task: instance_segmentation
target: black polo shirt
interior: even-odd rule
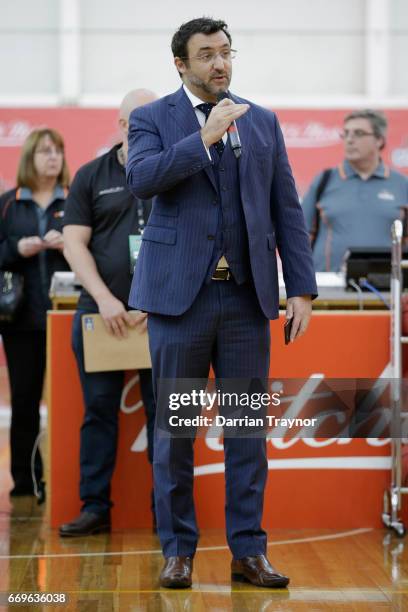
[[[94,258],[99,274],[111,292],[127,306],[131,283],[129,235],[139,235],[139,213],[143,218],[143,222],[147,223],[151,208],[151,201],[138,200],[127,190],[125,169],[118,161],[117,152],[121,145],[116,145],[107,153],[81,167],[73,180],[65,206],[64,226],[71,225],[87,226],[92,228],[92,234],[88,247]],[[97,312],[97,304],[83,287],[77,308]]]

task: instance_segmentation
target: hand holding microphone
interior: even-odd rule
[[[208,148],[213,144],[219,141],[223,136],[227,130],[231,141],[231,132],[236,129],[235,120],[245,114],[250,108],[248,104],[236,104],[226,96],[228,95],[222,92],[219,97],[224,97],[212,110],[205,125],[201,130],[201,135],[205,144]],[[231,142],[232,146],[234,150],[234,144]]]

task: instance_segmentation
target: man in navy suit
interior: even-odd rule
[[[183,82],[179,91],[132,112],[130,121],[127,178],[129,187],[138,198],[154,198],[151,216],[143,234],[130,296],[130,305],[148,313],[148,324],[154,379],[206,379],[212,363],[217,379],[267,379],[269,367],[269,319],[278,318],[279,303],[276,247],[280,254],[288,299],[286,316],[293,319],[291,341],[305,332],[311,313],[311,300],[317,293],[310,245],[278,121],[272,112],[232,95],[217,104],[217,94],[229,91],[234,51],[231,47],[231,37],[224,22],[201,17],[182,25],[171,40],[174,62]],[[227,540],[233,556],[231,568],[233,579],[246,580],[257,586],[286,587],[290,579],[276,571],[266,558],[266,534],[261,527],[264,489],[268,473],[265,437],[232,437],[224,436]],[[189,587],[198,536],[193,499],[193,437],[166,436],[156,427],[154,470],[157,523],[165,560],[159,583],[165,587]],[[227,138],[227,129],[235,119],[242,144],[242,154],[236,158]]]

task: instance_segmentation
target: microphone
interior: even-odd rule
[[[237,127],[235,120],[234,120],[227,129],[228,137],[232,149],[236,159],[237,159],[241,156],[242,148],[240,139]],[[228,92],[219,92],[217,95],[217,103],[224,99],[229,98]]]

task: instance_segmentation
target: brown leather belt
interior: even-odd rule
[[[230,270],[230,268],[217,268],[214,273],[212,277],[212,280],[223,281],[232,279],[232,274]]]

